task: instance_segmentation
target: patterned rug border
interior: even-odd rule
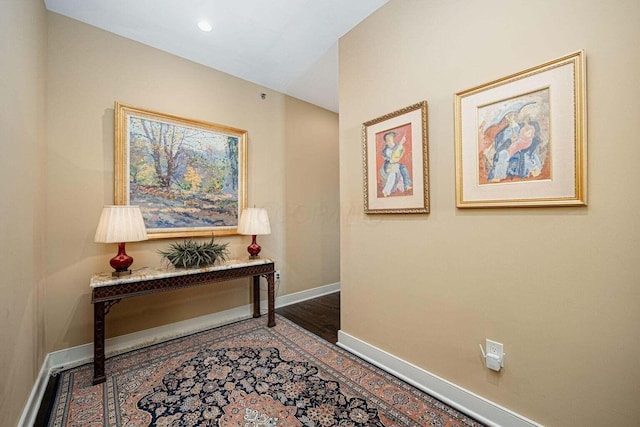
[[[395,425],[474,426],[483,426],[479,422],[447,405],[441,401],[355,355],[315,335],[285,318],[276,315],[276,328],[268,328],[264,317],[244,320],[202,331],[110,357],[105,361],[107,380],[102,386],[90,386],[92,363],[78,366],[59,372],[60,378],[49,425],[54,427],[80,424],[69,423],[70,403],[82,405],[86,401],[97,407],[102,404],[103,414],[81,425],[95,425],[122,426],[119,398],[128,393],[117,380],[141,372],[153,372],[165,363],[189,359],[205,348],[214,349],[229,341],[242,342],[253,334],[269,336],[273,341],[282,343],[281,360],[294,360],[286,356],[290,352],[334,379],[350,393],[355,393],[381,411],[381,417]],[[72,393],[77,388],[87,393],[87,387],[96,387],[86,396],[75,402]],[[418,408],[433,408],[422,415],[418,415]]]

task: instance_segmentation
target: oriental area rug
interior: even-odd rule
[[[106,362],[107,382],[92,386],[92,363],[61,372],[49,426],[229,426],[263,427],[332,426],[483,426],[477,422],[353,355],[278,316],[276,328],[267,328],[265,318],[252,319],[206,331],[109,358]]]

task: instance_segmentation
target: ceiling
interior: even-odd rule
[[[338,39],[389,0],[71,0],[45,0],[47,9],[122,36],[221,71],[336,112],[338,108]],[[211,23],[212,31],[204,32],[196,26],[201,19]]]

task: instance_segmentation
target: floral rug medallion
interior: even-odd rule
[[[261,396],[255,392],[223,408],[224,413],[219,422],[220,427],[273,427],[277,426],[290,427],[297,427],[303,425],[295,417],[296,407],[287,407],[267,395]]]

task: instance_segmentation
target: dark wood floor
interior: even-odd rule
[[[277,309],[276,313],[288,319],[313,333],[330,342],[335,344],[337,341],[337,333],[340,328],[340,292],[330,294]]]

